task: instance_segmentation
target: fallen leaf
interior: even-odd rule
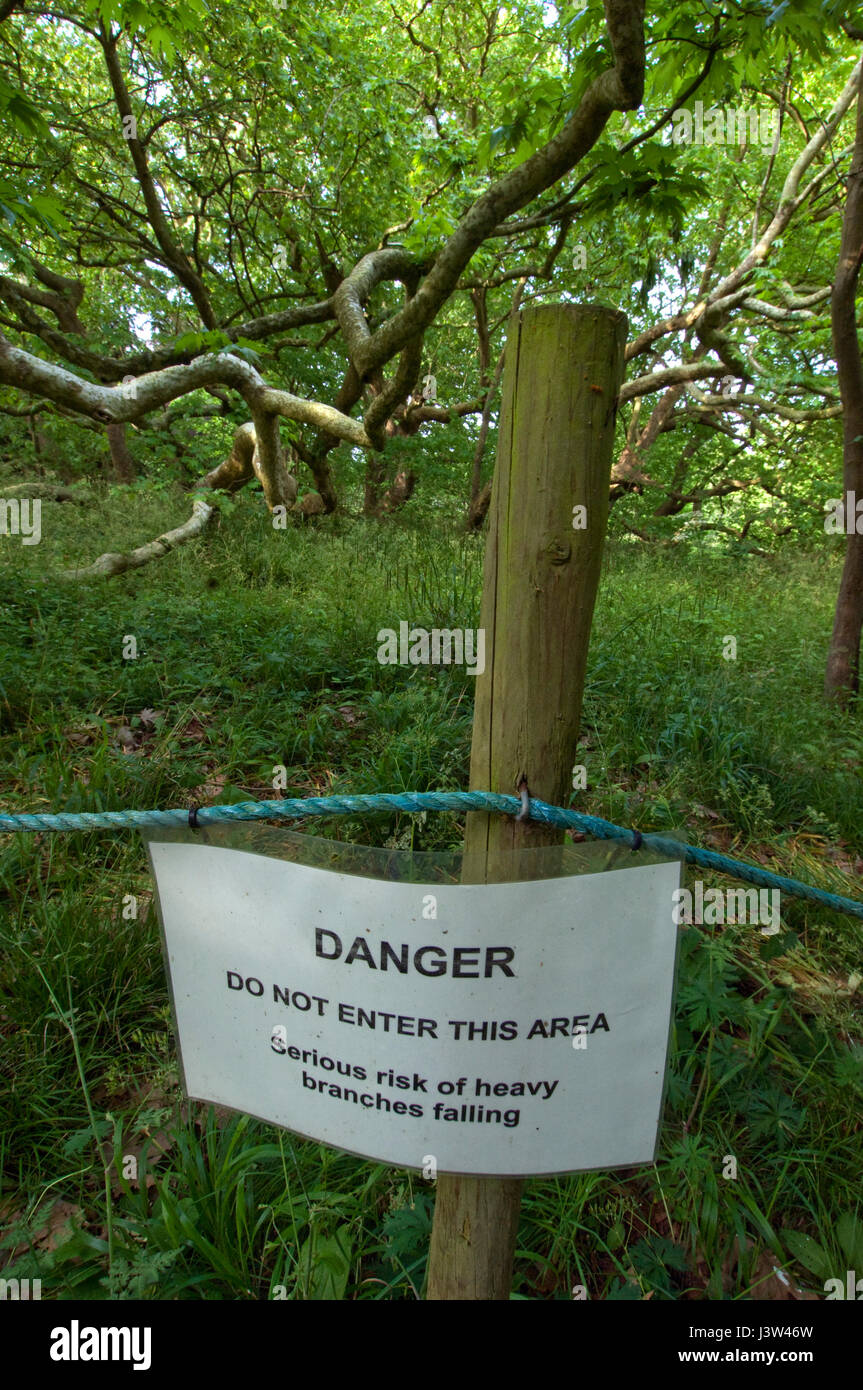
[[[228,778],[222,774],[214,773],[207,781],[192,789],[189,795],[192,802],[201,805],[205,805],[215,800],[223,791]]]
[[[192,718],[183,728],[177,731],[177,738],[192,741],[203,741],[207,736],[207,732],[204,726],[197,719]]]
[[[83,1211],[81,1207],[58,1199],[54,1204],[43,1224],[33,1236],[33,1245],[40,1250],[48,1252],[54,1250],[61,1242],[61,1237],[70,1223],[80,1225],[83,1221]]]
[[[122,748],[124,753],[130,753],[136,751],[138,746],[133,732],[128,726],[122,725],[117,732],[117,740]]]

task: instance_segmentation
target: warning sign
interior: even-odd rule
[[[515,1176],[635,1165],[651,1161],[656,1147],[669,1034],[677,934],[672,897],[680,882],[680,863],[651,863],[609,872],[499,884],[416,884],[356,876],[214,845],[152,840],[148,844],[157,885],[185,1087],[191,1097],[228,1106],[348,1151],[399,1166],[443,1172]]]

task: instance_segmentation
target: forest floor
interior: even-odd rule
[[[188,512],[175,494],[114,489],[93,508],[46,502],[41,544],[28,547],[6,537],[0,574],[0,806],[11,811],[155,808],[273,796],[274,767],[287,768],[286,795],[467,788],[474,684],[464,669],[379,665],[379,628],[478,626],[483,542],[436,523],[339,519],[273,531],[256,496],[237,498],[202,541],[119,579],[74,585],[46,577],[51,571],[134,545],[178,524]],[[435,1188],[418,1175],[363,1161],[182,1098],[145,846],[134,832],[0,836],[0,1231],[0,1277],[42,1278],[42,1298],[418,1298],[423,1290]],[[863,1215],[860,1211],[863,923],[783,896],[781,934],[767,938],[750,926],[690,927],[683,935],[661,1151],[654,1166],[528,1182],[518,1245],[514,1298],[568,1299],[580,1284],[591,1298],[823,1298],[825,1280],[863,1269]],[[863,706],[846,716],[826,707],[820,694],[839,568],[817,553],[729,557],[708,548],[655,553],[639,545],[609,543],[596,611],[579,754],[588,778],[572,805],[629,826],[666,831],[848,896],[863,897]],[[356,843],[443,850],[460,846],[463,826],[454,816],[316,820],[313,832]]]

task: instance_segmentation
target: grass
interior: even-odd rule
[[[49,574],[170,528],[185,506],[170,489],[149,497],[114,488],[89,509],[45,503],[40,546],[4,540],[0,576],[0,804],[11,810],[151,807],[272,795],[274,767],[285,767],[288,794],[467,787],[473,679],[458,669],[380,667],[375,636],[382,626],[477,626],[483,544],[420,518],[374,523],[332,519],[305,529],[271,530],[256,496],[241,497],[203,542],[113,582],[69,587]],[[2,1275],[43,1279],[43,1297],[415,1299],[423,1294],[434,1186],[418,1176],[349,1157],[250,1120],[182,1100],[144,846],[133,834],[0,836],[0,1122]],[[514,1285],[515,1297],[568,1300],[581,1285],[591,1298],[757,1298],[785,1291],[778,1275],[823,1297],[824,1279],[863,1267],[859,1121],[863,1060],[859,1023],[861,923],[786,897],[781,937],[765,940],[743,926],[685,932],[663,1134],[657,1164],[638,1171],[582,1174],[527,1184]],[[711,549],[666,556],[610,544],[595,619],[579,757],[588,774],[578,807],[642,829],[678,829],[692,840],[858,898],[863,847],[863,717],[827,710],[820,693],[838,571],[817,553],[730,559]],[[359,843],[441,850],[459,846],[463,826],[452,816],[316,821],[315,832]]]

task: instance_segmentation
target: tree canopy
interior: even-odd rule
[[[779,535],[822,528],[825,501],[837,492],[842,410],[831,342],[830,304],[854,134],[860,32],[839,0],[685,0],[645,9],[640,0],[562,3],[423,0],[310,7],[287,0],[253,0],[242,8],[215,0],[82,0],[67,6],[0,6],[0,98],[6,117],[0,148],[0,410],[33,426],[34,413],[65,431],[109,429],[118,475],[126,467],[122,426],[135,421],[146,445],[185,416],[218,414],[241,428],[228,462],[209,469],[206,486],[231,490],[257,473],[269,505],[330,512],[340,504],[342,457],[364,458],[365,510],[377,514],[403,502],[427,472],[470,503],[473,525],[484,516],[506,321],[515,306],[551,299],[601,300],[626,310],[630,325],[612,488],[613,527],[666,540],[710,527],[740,546],[771,549]]]

